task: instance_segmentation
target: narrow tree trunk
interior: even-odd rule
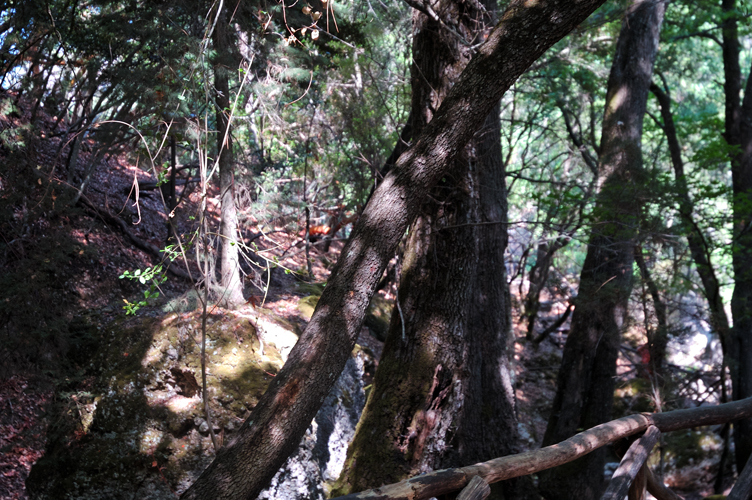
[[[345,246],[307,327],[290,353],[288,359],[234,439],[219,451],[215,460],[183,495],[183,499],[252,499],[264,488],[297,445],[347,361],[358,337],[367,307],[382,274],[409,225],[418,216],[423,201],[441,178],[449,173],[456,159],[506,91],[523,72],[550,47],[588,17],[605,0],[539,0],[535,2],[515,0],[455,84],[428,126],[404,154],[376,190]]]
[[[532,341],[536,340],[535,327],[540,307],[540,296],[547,283],[550,270],[556,252],[568,244],[571,238],[568,234],[564,236],[560,236],[551,244],[547,241],[541,241],[538,245],[536,256],[536,260],[531,269],[529,276],[529,289],[524,301],[524,316],[527,321],[527,331],[526,338]]]
[[[219,172],[221,211],[220,232],[221,249],[220,262],[221,283],[220,302],[231,307],[244,301],[240,276],[239,257],[239,248],[237,244],[238,224],[235,201],[234,176],[234,164],[230,128],[229,68],[224,64],[232,48],[226,9],[224,5],[222,11],[218,13],[218,18],[213,35],[214,47],[218,55],[213,67],[214,75],[217,133],[217,152],[219,159]]]
[[[732,396],[735,401],[752,394],[752,233],[749,228],[752,217],[752,169],[749,151],[752,133],[749,121],[752,110],[752,84],[748,77],[743,106],[741,100],[742,73],[739,58],[740,45],[739,41],[738,16],[736,0],[722,0],[721,7],[723,14],[722,41],[725,105],[726,115],[723,135],[729,146],[739,146],[740,150],[733,152],[730,157],[734,198],[733,207],[734,220],[732,258],[734,270],[734,292],[731,298],[731,312],[734,322],[725,359],[731,375]],[[736,469],[742,471],[752,453],[752,419],[734,423],[734,441],[736,453]]]
[[[722,395],[722,402],[726,402],[726,389],[725,376],[727,363],[731,360],[728,351],[731,340],[731,330],[729,321],[720,291],[720,284],[711,260],[711,249],[705,236],[694,218],[695,207],[689,193],[678,136],[671,109],[671,99],[668,88],[663,89],[653,82],[650,89],[658,101],[663,122],[659,124],[665,133],[675,176],[675,183],[679,204],[679,212],[691,255],[703,286],[703,290],[708,303],[711,328],[718,334],[721,343],[724,359],[721,373]],[[729,424],[723,427],[720,435],[724,444],[718,473],[714,487],[715,493],[722,493],[725,467],[729,450]]]
[[[694,204],[689,194],[680,145],[671,109],[671,99],[667,90],[662,89],[655,84],[651,84],[651,91],[658,100],[663,121],[661,126],[666,136],[675,176],[675,182],[679,205],[679,213],[687,238],[689,249],[702,283],[704,292],[709,306],[711,326],[718,335],[723,346],[727,345],[730,327],[720,291],[720,284],[715,272],[711,259],[711,252],[706,239],[694,218]]]
[[[640,272],[643,281],[646,285],[652,300],[657,324],[655,331],[651,328],[647,329],[648,343],[648,351],[650,355],[650,366],[646,368],[655,375],[653,382],[657,384],[659,388],[663,385],[660,381],[663,379],[663,368],[668,340],[668,333],[669,329],[668,325],[667,308],[661,296],[657,285],[652,277],[651,273],[643,256],[643,250],[641,245],[636,245],[635,250],[635,261]]]
[[[575,434],[578,429],[592,427],[611,418],[615,372],[621,333],[627,314],[628,300],[632,286],[632,268],[634,260],[634,247],[640,215],[640,189],[643,172],[641,150],[642,126],[665,7],[665,2],[654,0],[636,0],[627,12],[623,22],[609,79],[604,116],[599,174],[601,187],[597,197],[593,227],[583,268],[570,333],[565,346],[558,378],[557,391],[543,442],[544,446],[561,441]],[[600,450],[582,459],[540,475],[540,489],[546,498],[587,500],[598,498],[603,488],[604,452]]]
[[[750,134],[749,115],[752,110],[751,84],[748,78],[743,111],[740,97],[742,78],[739,58],[740,48],[738,29],[738,16],[736,0],[722,0],[723,20],[722,25],[722,54],[724,70],[725,117],[724,137],[728,145],[742,148],[730,155],[733,191],[733,241],[732,256],[735,284],[731,302],[733,322],[728,349],[725,358],[732,378],[732,399],[739,400],[752,393],[752,232],[750,232],[752,191],[752,168],[749,164],[749,150]],[[742,470],[752,452],[752,419],[734,423],[734,438],[737,470]],[[745,138],[741,137],[744,120]]]

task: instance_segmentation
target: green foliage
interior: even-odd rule
[[[1,127],[0,134],[0,147],[4,147],[11,151],[16,151],[26,147],[24,136],[31,132],[31,124],[25,123],[18,126]],[[16,105],[8,98],[0,99],[0,116],[6,117],[12,115],[19,115],[19,111]]]
[[[126,303],[123,307],[127,315],[135,315],[140,308],[147,306],[150,299],[155,299],[159,297],[159,293],[158,289],[160,284],[164,283],[167,280],[166,271],[161,264],[153,267],[149,267],[143,270],[139,269],[132,272],[127,270],[119,276],[119,279],[137,280],[141,285],[148,284],[149,288],[143,292],[144,299],[134,303],[128,301],[126,298],[122,300]]]
[[[125,270],[119,277],[120,280],[125,279],[137,282],[142,285],[148,285],[147,289],[143,291],[143,298],[137,302],[133,303],[125,299],[123,308],[126,312],[126,315],[135,315],[140,309],[149,305],[150,301],[157,299],[160,295],[159,289],[161,284],[167,281],[167,269],[163,264],[159,264],[152,267],[148,267],[144,269],[137,269],[134,271]],[[188,240],[181,249],[176,245],[168,245],[161,251],[164,255],[165,261],[173,262],[183,256],[183,251],[187,251],[192,245],[192,241]]]

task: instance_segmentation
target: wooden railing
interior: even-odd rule
[[[639,433],[644,433],[640,438],[633,442],[616,471],[601,500],[623,500],[634,483],[633,489],[647,490],[659,500],[676,500],[681,498],[666,487],[651,474],[649,468],[643,466],[661,433],[701,426],[722,424],[752,417],[752,398],[720,405],[650,414],[646,413],[627,416],[594,427],[555,445],[514,455],[502,457],[465,467],[435,471],[392,484],[369,490],[340,497],[334,500],[376,499],[383,500],[424,500],[462,490],[457,500],[482,500],[490,493],[489,484],[504,480],[535,473],[573,461],[603,446]],[[728,497],[729,500],[747,500],[752,492],[752,459],[745,467]],[[644,475],[638,478],[640,470]]]

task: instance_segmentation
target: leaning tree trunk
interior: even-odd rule
[[[385,347],[366,408],[349,451],[346,464],[335,494],[344,494],[398,481],[405,477],[442,468],[455,467],[513,453],[516,435],[513,393],[507,355],[510,309],[503,256],[506,245],[506,194],[500,140],[499,107],[494,106],[483,127],[455,161],[451,172],[436,186],[409,232],[398,294],[400,306],[394,310]],[[416,11],[414,15],[411,122],[415,133],[421,133],[471,56],[471,50],[436,20]],[[444,0],[433,8],[468,41],[482,34],[481,28],[495,13],[495,1],[487,2],[485,12],[457,0]]]
[[[451,90],[430,122],[375,191],[343,250],[307,327],[290,353],[286,364],[278,373],[235,438],[221,449],[212,463],[184,495],[182,499],[252,499],[265,487],[299,442],[348,359],[358,337],[368,305],[383,272],[408,227],[419,213],[424,200],[442,177],[448,174],[456,159],[506,91],[523,72],[550,47],[588,17],[605,0],[540,0],[533,2],[514,0]]]
[[[221,286],[219,302],[229,306],[237,305],[244,301],[240,276],[239,257],[239,248],[237,244],[238,222],[235,201],[234,176],[234,164],[230,128],[230,113],[229,72],[226,60],[233,47],[230,38],[229,23],[226,10],[228,6],[223,6],[222,11],[218,13],[217,21],[213,36],[214,47],[217,52],[217,58],[214,62],[214,76],[217,131],[217,149],[219,170],[221,213],[220,228],[221,251],[220,258]]]
[[[604,116],[599,174],[601,186],[597,198],[588,250],[581,275],[577,301],[558,377],[557,390],[543,443],[544,447],[573,436],[579,429],[592,427],[610,419],[612,407],[616,367],[621,331],[627,316],[628,299],[631,291],[635,244],[640,215],[640,194],[643,171],[641,149],[642,126],[665,7],[663,0],[636,0],[627,12],[623,22],[609,79]],[[602,491],[605,454],[600,450],[578,461],[540,474],[540,491],[546,498],[587,500],[598,498]]]

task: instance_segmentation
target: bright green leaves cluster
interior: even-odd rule
[[[140,308],[147,306],[149,300],[158,298],[160,294],[158,290],[159,286],[167,280],[166,272],[161,264],[156,266],[147,268],[143,270],[139,269],[132,272],[127,270],[120,275],[119,279],[137,280],[141,285],[148,284],[149,288],[143,292],[144,299],[136,302],[131,302],[126,299],[122,300],[126,303],[123,307],[127,315],[135,315]]]

